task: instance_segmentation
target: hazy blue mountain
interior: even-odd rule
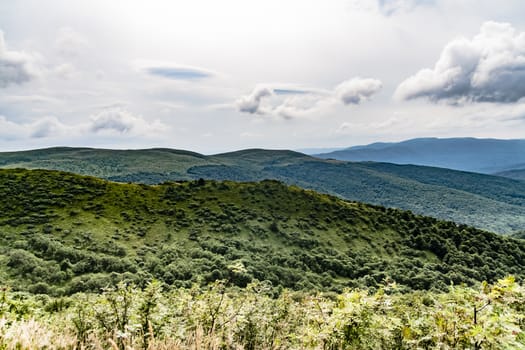
[[[419,138],[396,143],[375,143],[368,145],[351,147],[343,150],[319,154],[315,156],[349,161],[366,161],[385,162],[399,164],[409,164],[431,166],[490,174],[499,173],[506,176],[503,172],[516,169],[525,168],[525,140],[510,140],[463,138],[449,138],[445,139],[433,138]]]
[[[524,167],[519,169],[514,169],[501,172],[494,174],[496,175],[506,177],[513,179],[520,180],[525,180],[525,165],[521,165]]]

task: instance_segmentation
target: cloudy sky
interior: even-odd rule
[[[63,145],[122,148],[166,147],[192,150],[208,154],[253,147],[292,149],[347,146],[378,141],[396,141],[417,137],[450,137],[463,136],[525,139],[525,0],[270,0],[258,1],[224,0],[161,1],[105,0],[8,0],[0,2],[0,150],[5,151]]]

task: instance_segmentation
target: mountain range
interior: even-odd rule
[[[260,181],[266,179],[275,179],[286,183],[352,200],[395,208],[410,210],[415,213],[465,224],[499,233],[513,233],[525,230],[525,182],[501,177],[433,167],[366,162],[353,162],[315,158],[298,152],[254,149],[208,156],[193,152],[169,149],[117,150],[60,147],[40,150],[0,153],[0,168],[35,168],[61,170],[121,182],[132,182],[148,184],[157,184],[167,181],[206,179],[242,181]]]
[[[373,143],[368,145],[351,147],[334,151],[322,152],[316,152],[318,157],[350,161],[369,161],[430,166],[489,174],[496,174],[513,178],[523,179],[523,172],[525,172],[525,139],[508,140],[467,138],[419,138],[395,143]]]

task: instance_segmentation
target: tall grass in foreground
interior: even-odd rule
[[[43,295],[33,296],[4,291],[0,300],[0,349],[227,349],[505,349],[525,349],[525,289],[508,276],[492,286],[483,284],[477,289],[462,287],[451,287],[449,293],[415,292],[400,295],[392,283],[372,294],[362,290],[350,290],[338,295],[309,295],[286,291],[277,296],[271,295],[272,288],[263,282],[252,283],[245,289],[226,288],[224,282],[216,282],[204,290],[197,288],[162,291],[160,283],[152,282],[143,290],[122,284],[96,295],[79,294],[67,299],[53,299]]]

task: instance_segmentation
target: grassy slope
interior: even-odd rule
[[[187,178],[186,172],[189,167],[204,164],[211,163],[205,156],[193,152],[163,149],[133,150],[114,150],[83,148],[74,148],[60,147],[39,150],[18,152],[6,152],[0,154],[0,166],[8,168],[31,168],[50,169],[66,171],[105,178],[110,178],[116,176],[124,176],[149,173],[154,174],[164,174],[168,177]]]
[[[0,170],[0,213],[0,279],[18,289],[58,294],[97,289],[126,278],[141,284],[154,277],[174,286],[187,286],[195,282],[205,283],[226,278],[241,287],[253,279],[270,280],[273,285],[301,289],[339,290],[346,286],[375,286],[387,279],[394,279],[406,288],[422,289],[443,288],[451,282],[472,284],[485,279],[491,281],[510,273],[522,278],[525,265],[525,242],[430,218],[417,216],[407,212],[351,202],[271,181],[248,183],[197,181],[150,186],[135,184],[120,184],[89,177],[53,171]],[[240,272],[232,265],[242,263],[246,270]]]
[[[207,178],[241,181],[256,181],[268,178],[278,180],[353,200],[411,210],[417,213],[467,224],[501,233],[525,230],[525,182],[485,175],[436,168],[415,166],[399,166],[383,163],[354,163],[316,159],[296,152],[288,151],[249,150],[211,156],[205,156],[191,152],[162,149],[123,151],[88,149],[55,148],[46,150],[6,153],[0,153],[0,167],[19,167],[57,169],[119,181],[128,182],[158,183],[168,180]]]

